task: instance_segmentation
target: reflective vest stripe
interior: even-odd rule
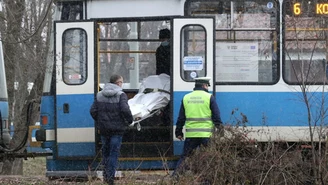
[[[201,128],[194,128],[192,129],[186,129],[186,132],[213,132],[214,130],[213,129]]]
[[[213,119],[209,118],[186,118],[186,121],[210,121]]]

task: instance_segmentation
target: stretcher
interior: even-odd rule
[[[136,125],[138,130],[142,129],[140,123],[145,120],[152,116],[159,115],[162,110],[167,106],[170,100],[170,76],[163,74],[159,75],[152,75],[144,79],[141,84],[137,94],[133,98],[129,99],[128,103],[130,107],[131,112],[134,118],[134,122],[129,126],[132,127]]]

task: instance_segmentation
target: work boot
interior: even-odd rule
[[[105,182],[109,185],[114,185],[114,180],[112,179],[104,179]]]

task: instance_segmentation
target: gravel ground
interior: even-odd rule
[[[24,185],[53,185],[60,184],[89,185],[102,185],[104,184],[101,179],[82,180],[74,181],[61,179],[53,180],[48,180],[48,178],[41,176],[23,177],[25,176],[1,176],[0,179],[0,184],[3,185],[11,185],[15,184]],[[152,184],[160,184],[164,185],[166,184],[170,184],[168,178],[162,175],[147,174],[149,175],[142,175],[126,178],[122,178],[115,181],[115,184],[133,185]]]
[[[66,184],[97,185],[101,185],[106,184],[102,182],[101,176],[100,178],[77,180],[72,181],[72,179],[66,180],[68,179],[61,179],[49,180],[45,175],[46,168],[45,162],[45,158],[37,158],[33,159],[28,159],[23,162],[23,176],[0,176],[0,185],[11,185],[15,184],[24,185],[45,185]],[[115,181],[116,184],[132,185],[145,184],[163,184],[161,185],[169,184],[170,179],[167,171],[147,171],[149,172],[142,171],[130,172],[132,171],[125,172],[124,170],[122,177]]]

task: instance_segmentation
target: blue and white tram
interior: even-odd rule
[[[3,54],[2,46],[2,42],[0,42],[0,144],[2,149],[7,147],[8,146],[11,139],[11,137],[9,133],[9,120],[8,122],[9,116],[9,112],[8,97],[7,90],[6,77],[4,61]],[[0,151],[4,151],[5,150],[0,150]]]
[[[327,41],[326,37],[327,25],[323,17],[312,12],[312,7],[318,7],[317,2],[280,0],[251,0],[247,1],[237,0],[226,1],[214,0],[127,0],[123,1],[109,0],[83,0],[79,1],[57,0],[54,27],[53,58],[47,61],[50,69],[46,75],[41,106],[41,127],[36,136],[44,148],[52,148],[53,156],[47,158],[47,176],[65,176],[97,170],[99,164],[101,143],[94,122],[89,114],[89,109],[101,84],[108,82],[110,75],[116,73],[121,74],[125,81],[123,88],[130,98],[137,94],[140,84],[145,77],[156,74],[155,50],[159,46],[158,31],[163,28],[170,28],[172,36],[171,40],[170,115],[172,121],[168,123],[163,122],[160,117],[151,117],[142,123],[142,129],[129,128],[123,139],[119,169],[127,170],[148,169],[173,169],[183,146],[183,142],[174,137],[175,123],[177,118],[182,97],[193,89],[194,85],[193,77],[212,76],[212,85],[210,90],[215,96],[219,105],[223,121],[227,124],[235,124],[234,117],[240,118],[249,130],[248,136],[260,142],[275,141],[298,142],[310,142],[309,126],[325,122],[321,114],[325,106],[326,63]],[[308,111],[302,98],[304,94],[311,96],[308,103],[313,121],[307,122]],[[316,142],[320,138],[316,134],[314,138]],[[327,10],[323,9],[321,14],[327,14]]]

